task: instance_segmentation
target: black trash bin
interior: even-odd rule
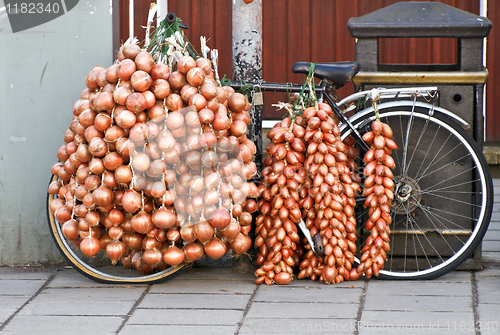
[[[352,37],[356,38],[356,59],[360,64],[361,70],[353,79],[356,90],[367,90],[379,87],[399,87],[438,86],[439,94],[430,102],[451,111],[469,123],[468,131],[482,149],[484,134],[483,98],[484,86],[489,73],[483,65],[484,39],[492,28],[492,23],[486,18],[437,2],[399,2],[363,16],[350,18],[348,28]],[[439,38],[456,38],[455,64],[381,64],[379,59],[380,47],[380,38]],[[481,246],[479,246],[472,256],[460,267],[464,269],[481,269]]]

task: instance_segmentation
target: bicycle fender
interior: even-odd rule
[[[416,102],[415,106],[425,108],[429,110],[430,116],[433,113],[438,113],[446,116],[452,119],[458,124],[465,130],[469,129],[470,127],[469,123],[457,115],[452,112],[448,110],[432,104],[421,102]],[[388,108],[392,108],[400,106],[413,106],[414,102],[413,101],[400,100],[396,101],[392,101],[383,103],[377,105],[378,110],[381,111]],[[359,119],[374,113],[373,107],[369,107],[353,115],[349,120],[351,123],[355,123]],[[341,131],[346,127],[346,123],[340,126]]]

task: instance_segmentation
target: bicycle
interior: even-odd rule
[[[463,129],[468,127],[467,122],[451,112],[425,101],[439,93],[437,87],[426,87],[379,89],[354,93],[336,103],[333,92],[348,83],[358,72],[359,66],[357,62],[315,63],[314,77],[321,81],[315,90],[319,100],[329,104],[340,121],[341,138],[353,137],[360,153],[358,161],[360,172],[364,168],[362,159],[368,147],[361,137],[375,119],[374,107],[363,108],[365,104],[373,100],[378,101],[378,112],[381,121],[391,126],[398,148],[392,155],[396,163],[395,176],[395,199],[391,208],[391,248],[384,270],[380,271],[380,279],[429,279],[438,277],[456,268],[472,253],[481,241],[488,227],[493,205],[493,189],[491,176],[485,159],[476,141]],[[76,244],[66,239],[59,223],[49,209],[57,195],[47,194],[47,211],[49,228],[58,248],[64,257],[77,271],[98,282],[120,284],[149,284],[162,282],[175,277],[192,265],[188,264],[167,267],[151,274],[143,274],[130,268],[112,266],[111,261],[101,253],[91,258],[84,256]],[[248,83],[257,91],[299,92],[303,86],[284,83],[262,83]],[[291,70],[295,73],[308,74],[312,63],[296,63]],[[361,247],[366,237],[366,231],[363,224],[358,224],[357,231]],[[320,253],[322,246],[304,231],[304,234]],[[364,222],[365,211],[358,205],[357,222]],[[230,83],[234,89],[242,88],[242,83]],[[358,197],[357,203],[364,203],[364,198]],[[57,180],[57,176],[52,175],[50,182]]]
[[[480,148],[472,137],[465,130],[470,127],[464,120],[449,111],[426,102],[439,93],[437,87],[423,87],[379,89],[354,93],[336,103],[331,92],[345,85],[357,72],[360,66],[355,62],[315,64],[314,76],[321,81],[316,90],[318,101],[326,101],[340,120],[341,139],[353,136],[359,150],[359,171],[361,175],[364,167],[362,158],[368,147],[361,136],[370,130],[370,125],[375,119],[374,107],[359,108],[359,102],[367,102],[371,100],[386,101],[377,105],[380,120],[394,129],[394,139],[399,148],[392,155],[396,163],[395,176],[395,199],[391,208],[391,248],[384,270],[380,270],[380,279],[432,279],[443,275],[461,265],[480,243],[488,227],[493,205],[493,186],[488,166]],[[256,85],[261,91],[299,92],[303,86],[297,85],[262,83]],[[358,225],[367,212],[358,206],[357,221],[361,248],[367,235],[363,225]],[[291,71],[308,75],[311,63],[296,63]],[[319,240],[309,236],[310,244]],[[363,203],[365,198],[359,197],[357,203]]]

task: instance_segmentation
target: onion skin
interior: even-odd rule
[[[131,220],[132,228],[137,232],[141,234],[146,234],[151,231],[154,227],[154,226],[151,219],[151,215],[144,211],[140,211],[140,212],[133,216]]]
[[[125,105],[126,105],[127,109],[135,113],[141,112],[141,111],[145,110],[147,105],[147,101],[145,97],[141,93],[137,92],[131,94],[127,97]]]
[[[277,274],[276,274],[273,279],[277,284],[284,285],[289,283],[292,279],[292,277],[290,273],[286,272],[281,272]]]
[[[112,203],[112,202],[114,198],[114,194],[112,190],[108,187],[102,185],[96,189],[92,192],[92,198],[94,202],[97,206],[104,207]]]
[[[183,248],[186,260],[189,262],[193,262],[199,260],[203,256],[204,252],[204,248],[198,243],[194,242],[189,242],[191,243],[186,244]]]
[[[141,51],[140,47],[138,45],[134,44],[124,44],[120,50],[124,58],[134,60],[136,57]]]
[[[187,84],[186,78],[185,75],[178,71],[176,71],[171,73],[168,79],[168,82],[172,90],[180,90],[183,86]]]
[[[250,247],[252,243],[251,239],[247,236],[244,235],[240,233],[230,242],[231,249],[237,254],[240,255],[246,252]]]
[[[196,66],[196,62],[195,61],[191,56],[187,55],[184,55],[186,56],[181,57],[177,63],[178,68],[179,72],[184,73],[182,74],[187,74],[189,70],[190,70]]]
[[[210,224],[215,228],[221,230],[227,228],[231,221],[231,216],[230,214],[225,208],[219,207],[212,215],[209,220]]]
[[[123,196],[122,201],[122,205],[125,210],[130,213],[134,213],[139,209],[142,204],[142,198],[140,194],[134,190],[127,190]]]
[[[194,233],[198,240],[203,243],[208,241],[213,237],[215,233],[214,229],[210,223],[206,221],[202,221],[195,224],[193,230],[194,228]]]
[[[193,67],[187,72],[186,77],[187,82],[192,85],[197,87],[202,85],[203,82],[205,78],[205,71],[202,69],[197,67]]]
[[[64,235],[68,240],[72,241],[78,237],[79,233],[78,223],[74,219],[70,219],[64,223],[62,227],[62,231]]]
[[[176,216],[173,212],[168,209],[162,208],[164,209],[159,209],[154,212],[152,216],[152,221],[155,226],[161,229],[168,229],[172,227],[173,227],[177,220]]]
[[[138,70],[133,73],[130,78],[131,84],[135,91],[143,92],[150,88],[151,84],[153,81],[152,79],[147,72],[140,70]]]
[[[158,64],[153,65],[150,74],[153,80],[159,79],[163,79],[168,80],[168,79],[170,75],[170,71],[169,67],[165,64],[161,63],[156,63]]]
[[[173,266],[181,264],[184,260],[185,259],[185,255],[183,251],[175,246],[172,246],[172,247],[166,250],[163,254],[163,260],[165,263]]]
[[[248,100],[246,96],[240,93],[233,93],[228,99],[229,106],[228,104],[228,106],[231,111],[236,112],[243,112],[248,102]]]
[[[100,244],[99,240],[95,237],[91,236],[82,240],[80,244],[80,249],[85,256],[90,257],[95,257],[100,250]]]
[[[154,59],[153,58],[149,53],[145,51],[141,51],[141,52],[137,54],[134,60],[137,69],[140,70],[147,72],[145,73],[150,73],[155,63]]]
[[[206,245],[205,243],[204,249],[206,254],[213,259],[218,259],[226,253],[226,247],[224,243],[219,239],[217,237],[213,237]]]
[[[163,79],[157,79],[152,82],[151,87],[151,92],[155,95],[156,99],[163,99],[167,97],[170,93],[171,92],[170,87],[170,86],[167,80]]]
[[[120,63],[118,67],[117,74],[119,79],[124,81],[129,80],[132,75],[136,70],[136,66],[134,62],[130,59],[126,59],[121,62]]]
[[[180,95],[179,95],[175,93],[170,93],[166,98],[165,103],[166,107],[171,111],[176,111],[185,107],[185,105]],[[171,88],[173,88],[171,84],[170,83]]]

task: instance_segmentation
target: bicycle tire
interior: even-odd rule
[[[463,129],[444,111],[425,103],[417,103],[415,107],[408,103],[399,105],[396,101],[379,105],[379,114],[381,121],[390,125],[394,132],[394,138],[399,148],[391,154],[397,165],[393,172],[395,177],[395,197],[391,209],[391,251],[386,254],[388,258],[378,278],[384,279],[407,280],[430,279],[439,277],[461,265],[480,243],[489,225],[493,204],[493,187],[491,175],[485,158],[479,146],[467,132]],[[375,118],[373,107],[351,116],[350,121],[360,133],[368,131],[368,127]],[[358,224],[358,231],[360,250],[368,233],[364,228],[364,224]],[[343,139],[351,133],[350,129],[343,124],[341,135]],[[357,222],[367,222],[363,218],[367,210],[359,210]],[[363,162],[360,156],[360,171],[362,176]],[[407,129],[409,129],[408,143],[405,147]]]
[[[88,278],[100,283],[111,284],[154,284],[161,283],[174,278],[179,275],[192,266],[192,263],[168,267],[167,269],[150,274],[142,274],[136,270],[127,268],[119,264],[113,265],[102,249],[95,257],[89,258],[82,254],[73,242],[67,240],[61,230],[61,225],[50,210],[50,204],[56,196],[52,194],[47,193],[47,212],[48,224],[51,235],[57,247],[66,261],[77,271]],[[57,176],[53,175],[50,179],[49,184],[53,181],[58,180]]]

